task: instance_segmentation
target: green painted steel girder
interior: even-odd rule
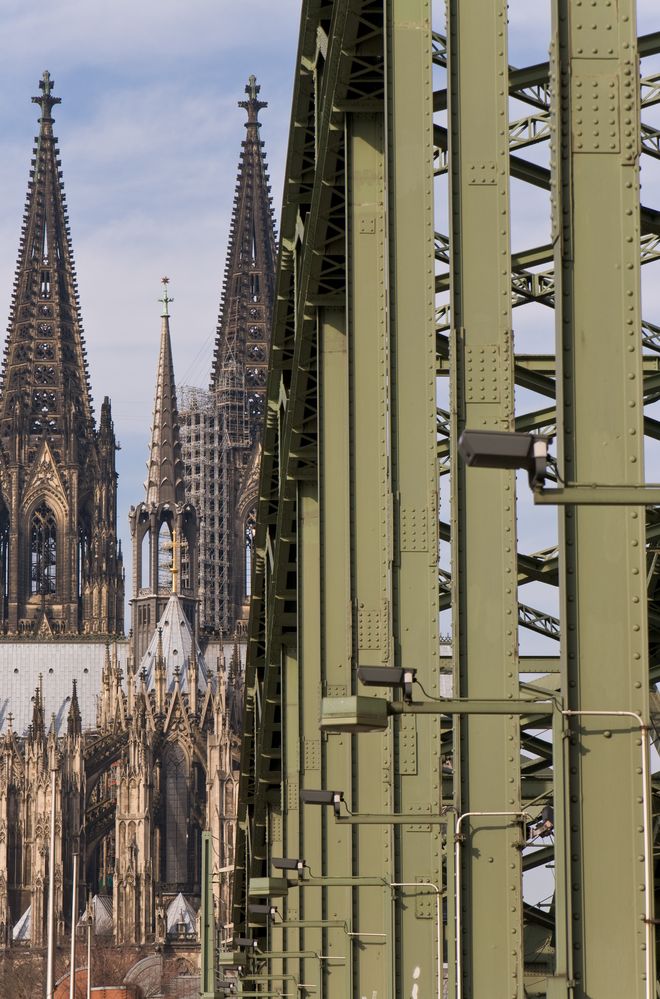
[[[247,922],[248,895],[276,890],[270,856],[305,855],[318,881],[288,884],[276,922],[255,928],[264,952],[264,980],[305,981],[323,996],[441,994],[443,957],[448,960],[451,996],[650,996],[653,986],[648,831],[649,796],[637,721],[558,713],[532,703],[546,691],[572,712],[622,709],[647,719],[647,686],[660,678],[658,510],[622,505],[642,483],[642,438],[659,439],[659,424],[642,407],[660,399],[660,327],[639,317],[639,266],[658,260],[659,212],[639,205],[637,173],[640,148],[658,155],[658,132],[640,125],[639,109],[660,102],[659,77],[636,73],[633,0],[595,7],[583,25],[579,0],[554,0],[553,89],[563,98],[550,110],[549,66],[508,67],[505,0],[449,0],[449,40],[432,34],[426,0],[304,0],[288,156],[256,542],[256,574],[249,629],[234,919],[237,930]],[[528,555],[516,553],[513,474],[452,466],[452,526],[437,523],[437,457],[448,470],[458,437],[462,426],[557,430],[563,483],[542,502],[563,501],[561,545]],[[400,711],[357,683],[356,666],[413,664],[433,694],[453,666],[452,721],[436,707]],[[511,176],[554,194],[552,244],[510,255],[508,194]],[[532,301],[557,308],[558,356],[513,355],[511,309]],[[522,902],[522,873],[553,864],[557,887],[550,911]],[[560,582],[561,620],[518,603],[519,584]],[[524,843],[523,823],[549,801],[555,806],[555,845]],[[449,173],[451,239],[434,232],[433,171]],[[519,656],[519,625],[561,642],[561,657]],[[300,789],[343,790],[354,814],[301,803]],[[511,153],[546,136],[553,129],[555,154],[550,171]],[[449,73],[447,129],[431,118],[446,99],[432,91],[431,61]],[[514,413],[514,384],[554,402],[532,412]],[[452,656],[439,659],[438,610],[452,609]],[[320,699],[336,708],[329,729],[377,729],[371,733],[319,732]],[[438,411],[434,375],[451,373],[449,408]],[[452,550],[452,574],[437,571],[437,529]],[[614,490],[594,505],[592,488],[577,494],[575,483],[599,482]],[[508,101],[512,96],[534,109],[508,126]],[[370,881],[405,886],[385,905]],[[486,715],[464,710],[466,697],[501,708]],[[601,819],[603,785],[616,800],[615,816]],[[457,844],[445,830],[448,801],[456,809]],[[639,54],[660,51],[660,34],[640,39]],[[446,928],[438,905],[444,894],[449,911]],[[447,264],[448,275],[434,275],[434,260]],[[451,306],[433,299],[450,289]]]

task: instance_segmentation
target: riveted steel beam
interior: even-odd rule
[[[639,485],[643,484],[643,371],[640,339],[639,182],[639,102],[634,0],[621,0],[616,8],[602,5],[583,18],[580,0],[553,0],[555,120],[557,156],[553,173],[554,231],[557,249],[557,380],[560,417],[560,463],[565,480]],[[567,749],[567,851],[570,873],[558,889],[571,903],[574,917],[568,975],[576,981],[575,996],[649,998],[655,991],[655,954],[648,920],[652,911],[652,889],[644,862],[649,790],[640,763],[640,743],[648,738],[636,718],[648,724],[648,652],[643,508],[580,506],[562,508],[559,539],[564,552],[560,589],[562,601],[562,689],[567,708],[573,713]],[[602,826],[602,777],[606,772],[615,792],[611,821]],[[593,712],[630,712],[628,717],[589,715]],[[618,206],[615,212],[601,212],[602,199]],[[611,275],[606,283],[599,282],[594,269]],[[612,947],[618,952],[616,962],[605,959]]]
[[[464,426],[495,429],[512,428],[514,413],[508,189],[509,163],[508,133],[495,124],[508,119],[507,3],[503,0],[448,0],[448,88],[451,257],[451,372],[452,450]],[[456,995],[478,996],[492,994],[522,999],[523,983],[521,863],[516,822],[510,818],[492,819],[492,813],[515,815],[521,812],[519,749],[519,727],[514,719],[468,715],[455,720],[454,806],[458,815],[470,812],[468,848],[458,851],[456,877],[461,886],[453,913]],[[454,689],[460,698],[513,699],[518,693],[516,569],[515,482],[513,472],[468,469],[460,462],[452,473],[452,594]],[[488,744],[506,746],[505,752],[484,755],[483,748]]]

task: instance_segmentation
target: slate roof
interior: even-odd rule
[[[183,923],[185,926],[185,934],[196,934],[196,927],[197,915],[195,909],[183,894],[179,893],[168,906],[166,915],[167,927],[167,934],[175,936],[179,933],[179,924]]]
[[[0,733],[6,732],[9,712],[13,714],[13,729],[18,736],[25,735],[32,718],[32,698],[42,676],[45,723],[50,726],[51,715],[55,713],[57,733],[65,733],[73,681],[77,679],[77,692],[84,730],[96,727],[96,699],[101,687],[101,677],[106,654],[106,644],[100,640],[71,642],[61,641],[32,641],[0,642]],[[127,639],[117,641],[117,656],[124,675],[129,648]]]
[[[174,688],[176,667],[180,672],[180,683],[182,692],[188,692],[187,667],[191,656],[194,639],[191,628],[178,595],[172,592],[140,665],[140,670],[146,670],[146,685],[149,690],[154,689],[155,679],[154,673],[158,653],[159,629],[162,635],[162,646],[166,667],[166,691],[171,692]],[[207,689],[208,673],[204,657],[198,644],[196,650],[198,669],[198,686],[203,692]]]

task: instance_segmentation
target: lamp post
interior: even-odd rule
[[[91,941],[93,922],[94,922],[93,915],[92,900],[89,896],[84,919],[81,921],[87,932],[87,971],[86,994],[87,999],[91,999]]]
[[[75,975],[76,953],[76,931],[78,903],[78,873],[79,851],[79,841],[77,837],[74,843],[73,862],[72,900],[71,919],[71,939],[70,962],[70,978],[69,999],[75,999]]]
[[[55,752],[53,749],[50,768],[51,778],[50,842],[49,847],[49,879],[47,913],[47,961],[46,994],[47,999],[53,999],[54,991],[54,960],[55,938],[54,903],[55,893],[55,852],[56,830],[56,780],[57,772]]]

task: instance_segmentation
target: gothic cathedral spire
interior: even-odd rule
[[[225,432],[230,446],[244,447],[260,437],[264,408],[268,353],[273,304],[276,246],[268,172],[260,134],[259,111],[268,104],[258,99],[260,88],[252,74],[245,89],[247,99],[238,104],[247,111],[246,136],[242,144],[229,239],[212,375],[211,387],[217,394],[218,405],[224,416]]]
[[[258,97],[261,88],[251,75],[239,106],[247,112],[236,185],[209,396],[195,390],[187,392],[188,403],[182,420],[185,430],[184,451],[189,493],[200,515],[200,588],[202,623],[207,630],[233,636],[245,628],[249,598],[253,539],[268,359],[274,299],[276,243],[266,159],[260,135],[259,111],[268,105]]]
[[[138,669],[166,605],[174,593],[178,594],[181,606],[193,630],[196,626],[197,580],[197,520],[194,506],[186,500],[170,330],[168,278],[162,278],[163,288],[160,343],[147,478],[145,485],[145,501],[130,509],[129,517],[133,542],[132,653],[134,669]]]
[[[104,401],[101,432],[95,427],[73,257],[57,141],[53,133],[52,109],[61,99],[52,95],[53,82],[47,70],[40,81],[40,95],[31,99],[40,106],[39,132],[33,154],[2,373],[0,400],[0,585],[2,592],[2,629],[6,634],[115,634],[123,632],[123,567],[116,534],[116,504],[115,441],[108,399]]]
[[[185,500],[184,474],[179,437],[178,417],[169,321],[169,303],[174,300],[168,297],[169,278],[162,278],[164,291],[162,301],[160,350],[157,377],[147,482],[145,483],[147,504],[169,503],[173,506]]]

